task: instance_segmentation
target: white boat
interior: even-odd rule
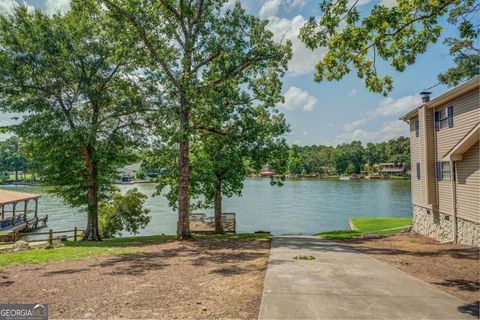
[[[341,180],[349,180],[352,178],[349,176],[342,176],[338,179]]]

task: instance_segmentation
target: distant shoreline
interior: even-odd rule
[[[288,176],[285,180],[340,180],[340,176]],[[409,180],[412,178],[408,176],[393,176],[389,177],[376,178],[372,179],[367,177],[353,177],[349,180],[355,181],[356,180]],[[0,183],[0,186],[48,186],[40,182],[22,182],[24,181],[15,182],[9,181],[11,182],[4,182]],[[122,183],[115,182],[112,184],[119,185],[125,185],[148,184],[157,184],[153,181],[147,181],[143,180],[141,181],[126,182]],[[253,176],[251,175],[246,178],[263,179],[267,179],[270,177]]]

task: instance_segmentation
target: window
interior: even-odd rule
[[[444,108],[436,112],[435,113],[435,127],[437,131],[441,129],[449,127],[449,128],[453,127],[453,106],[449,106],[449,107]]]
[[[440,181],[450,181],[451,179],[450,163],[448,162],[437,162],[437,180]]]
[[[416,174],[417,180],[420,180],[421,177],[420,172],[420,163],[416,163]]]
[[[415,129],[415,133],[416,137],[419,137],[419,120],[417,119],[414,120]]]

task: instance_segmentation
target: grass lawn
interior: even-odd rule
[[[360,236],[366,234],[389,235],[399,233],[407,226],[412,224],[412,218],[395,218],[391,217],[385,218],[375,218],[359,217],[357,218],[352,218],[351,220],[353,224],[358,230],[336,230],[319,233],[318,235],[325,239],[334,240],[341,240],[350,239],[356,236]]]
[[[112,238],[97,242],[85,241],[72,241],[62,242],[64,246],[51,249],[38,248],[19,252],[10,252],[0,253],[0,268],[24,264],[34,264],[52,261],[78,260],[87,257],[96,257],[112,255],[122,255],[138,252],[142,246],[176,240],[176,236],[159,235],[157,236],[125,237],[126,238]],[[268,234],[229,234],[225,235],[195,235],[195,239],[224,240],[247,240],[268,239],[272,236]]]

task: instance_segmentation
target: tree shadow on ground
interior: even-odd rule
[[[0,287],[5,287],[10,286],[16,282],[9,280],[6,281],[1,281],[0,283]]]
[[[74,247],[97,248],[103,248],[126,247],[124,248],[133,247],[142,247],[175,241],[177,236],[159,235],[154,236],[141,236],[135,237],[117,238],[113,238],[105,239],[101,241],[68,241],[64,243],[65,246]]]
[[[354,238],[344,242],[345,245],[351,244],[355,245],[354,249],[366,254],[377,255],[404,255],[409,256],[424,257],[428,256],[432,257],[449,256],[456,259],[479,260],[480,256],[480,249],[474,247],[454,248],[442,248],[439,243],[437,248],[429,250],[423,250],[420,248],[413,250],[394,248],[374,248],[366,246],[362,246],[362,244],[369,244],[367,243],[373,239]],[[418,245],[421,246],[422,242]]]
[[[66,269],[53,271],[45,272],[42,276],[46,277],[50,276],[63,275],[68,275],[81,272],[89,271],[89,269],[85,268],[81,268],[79,269]]]
[[[182,246],[174,248],[162,248],[162,246],[157,246],[144,252],[132,253],[121,255],[113,256],[94,265],[113,269],[108,275],[122,275],[141,276],[148,272],[161,269],[177,263],[189,264],[196,267],[208,266],[215,269],[211,272],[226,276],[230,276],[254,271],[259,269],[253,264],[248,264],[248,262],[262,257],[267,257],[268,253],[260,250],[269,248],[269,241],[216,240],[198,240],[194,241],[185,242]]]
[[[463,279],[446,279],[444,280],[439,282],[435,282],[435,284],[444,286],[449,287],[456,287],[460,289],[465,291],[476,292],[480,291],[480,282],[476,281],[471,281]]]
[[[469,304],[465,304],[459,307],[458,308],[458,309],[460,312],[472,315],[478,318],[479,316],[480,318],[480,301],[476,301],[474,302]]]
[[[93,266],[97,266],[107,268],[111,268],[111,272],[105,274],[115,276],[120,275],[140,276],[150,271],[162,269],[170,265],[165,263],[165,259],[173,256],[170,254],[166,254],[162,252],[143,252],[127,254],[123,255],[113,256]]]

